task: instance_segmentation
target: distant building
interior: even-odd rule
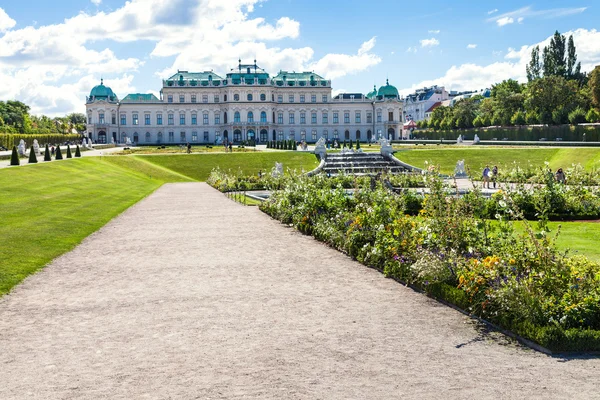
[[[247,140],[253,140],[262,143],[272,140],[292,139],[298,141],[316,142],[320,137],[330,140],[355,140],[370,141],[380,137],[399,139],[402,127],[403,102],[396,88],[388,83],[366,95],[359,93],[345,93],[332,96],[332,82],[313,72],[294,72],[280,71],[274,78],[255,64],[242,64],[240,59],[238,66],[230,71],[224,78],[211,71],[197,72],[180,71],[163,81],[159,99],[152,94],[130,93],[120,101],[110,88],[101,83],[93,88],[86,100],[87,135],[98,143],[131,141],[140,144],[218,143],[225,141],[237,143]]]
[[[491,89],[485,89],[477,91],[471,91],[459,92],[453,91],[449,92],[443,87],[433,86],[428,88],[418,89],[414,93],[407,96],[404,101],[404,109],[403,114],[404,118],[404,122],[412,120],[419,121],[429,119],[436,108],[442,106],[453,106],[457,101],[479,95],[485,98],[490,97]]]

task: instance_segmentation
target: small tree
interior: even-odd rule
[[[31,146],[31,148],[29,158],[29,163],[36,163],[38,162],[37,159],[33,146]]]
[[[353,142],[354,141],[350,140],[348,145],[349,149],[352,149],[353,147]]]
[[[528,111],[526,114],[526,123],[530,125],[537,124],[539,123],[539,119],[538,114],[534,111]]]
[[[568,115],[569,122],[573,125],[575,125],[586,122],[586,114],[584,110],[580,108],[577,108]]]
[[[526,119],[525,115],[522,111],[518,111],[512,116],[511,121],[511,123],[514,125],[523,125],[526,123]]]
[[[18,166],[20,165],[20,161],[18,152],[16,146],[13,146],[10,165],[13,166]]]
[[[48,145],[47,143],[45,146],[44,160],[45,162],[50,161],[51,161],[51,156]]]
[[[560,107],[558,108],[552,112],[552,120],[556,125],[565,124],[569,122],[569,114],[565,108],[564,107]]]
[[[358,138],[356,141],[356,148],[357,150],[360,149],[360,141]]]
[[[79,146],[77,144],[75,154],[76,159],[77,157],[81,157],[81,154]]]
[[[62,160],[63,158],[60,147],[60,145],[57,145],[56,151],[55,160]]]
[[[67,151],[66,158],[72,158],[72,154],[70,148],[69,144],[68,146],[67,144]]]
[[[592,123],[594,123],[600,121],[600,113],[594,109],[590,109],[586,115],[586,118],[587,122]]]

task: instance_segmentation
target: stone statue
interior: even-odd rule
[[[322,136],[317,142],[315,146],[315,154],[318,155],[320,159],[323,159],[326,155],[327,150],[326,147],[326,142],[325,140]]]
[[[460,160],[458,161],[457,161],[455,169],[455,176],[458,177],[467,177],[466,170],[465,172],[464,160]]]
[[[390,156],[393,152],[393,149],[391,144],[388,140],[384,138],[380,138],[379,142],[381,147],[380,152],[384,157]]]
[[[25,155],[26,153],[25,141],[22,139],[21,139],[18,146],[18,151],[19,155]]]
[[[33,144],[33,148],[36,155],[40,155],[40,147],[37,139],[34,139]]]
[[[457,137],[457,142],[458,144],[463,143],[463,139],[462,135],[459,135],[458,139]]]
[[[480,141],[480,140],[477,134],[475,134],[473,142],[474,144],[478,144]]]
[[[126,143],[126,145],[131,145],[132,143],[130,138],[129,137],[125,137]]]
[[[275,166],[272,170],[272,176],[275,178],[283,176],[283,164],[281,163],[276,162],[275,165]]]

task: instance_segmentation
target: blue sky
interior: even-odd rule
[[[422,3],[387,0],[360,1],[356,0],[133,0],[129,2],[113,0],[61,1],[29,0],[26,7],[16,1],[0,5],[0,99],[17,99],[32,105],[32,112],[56,115],[84,110],[85,95],[103,77],[120,98],[131,92],[159,92],[162,80],[177,70],[214,70],[222,75],[237,64],[238,57],[249,63],[256,57],[258,64],[273,74],[280,69],[314,71],[331,79],[335,91],[366,92],[385,83],[386,78],[404,94],[424,85],[439,84],[453,90],[480,89],[507,78],[524,79],[526,63],[532,46],[545,43],[555,30],[573,35],[584,70],[600,63],[600,33],[595,30],[600,16],[600,8],[592,1],[453,1],[432,0]]]

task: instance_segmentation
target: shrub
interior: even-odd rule
[[[55,160],[62,160],[63,158],[62,153],[60,147],[60,145],[57,145],[56,150],[55,156]]]
[[[37,163],[37,158],[35,153],[34,148],[32,145],[31,148],[29,158],[29,163]]]
[[[45,145],[44,160],[45,162],[50,161],[51,161],[51,156],[50,151],[48,145],[48,144]]]
[[[511,123],[514,125],[523,125],[526,123],[526,119],[525,114],[521,111],[517,111],[513,116],[511,119]]]
[[[79,158],[77,157],[81,157],[81,153],[80,150],[79,145],[76,146],[75,157]]]
[[[540,122],[538,114],[534,111],[528,111],[526,114],[526,123],[530,125],[539,124]]]
[[[587,122],[592,123],[599,122],[600,120],[600,113],[594,109],[592,108],[587,112],[586,117]]]
[[[68,159],[72,158],[72,154],[70,148],[69,144],[68,146],[67,144],[67,151],[66,158]]]
[[[360,149],[360,141],[358,138],[356,141],[356,148],[357,150]]]
[[[577,108],[568,115],[569,122],[573,125],[575,125],[586,122],[586,114],[584,110],[580,108]]]
[[[552,121],[557,125],[565,124],[569,122],[569,114],[565,108],[561,107],[553,111],[552,116]]]
[[[543,124],[549,125],[553,123],[553,114],[548,111],[544,111],[540,114],[539,118],[539,122]]]
[[[491,125],[496,126],[500,126],[502,125],[502,121],[500,116],[497,114],[495,114],[492,119],[491,121]]]
[[[481,117],[482,116],[477,116],[473,121],[473,126],[477,128],[483,127],[483,121]]]
[[[18,152],[16,146],[13,145],[10,164],[12,166],[16,166],[20,165],[20,161]]]

